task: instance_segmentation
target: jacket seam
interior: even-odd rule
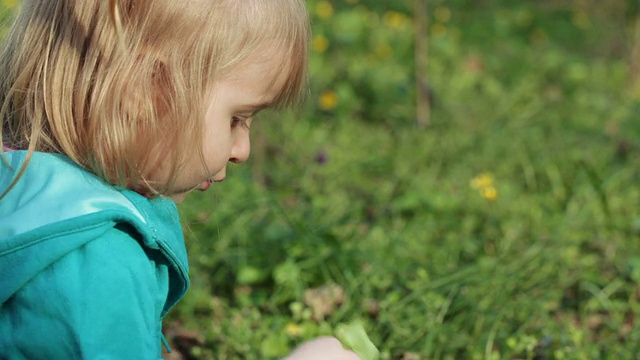
[[[63,236],[92,229],[103,227],[107,221],[106,221],[99,224],[87,225],[77,228],[71,230],[67,230],[63,231],[37,238],[29,242],[11,248],[4,251],[0,252],[0,256],[5,256],[25,249],[38,244],[54,238]],[[38,228],[31,231],[36,231],[42,228]]]

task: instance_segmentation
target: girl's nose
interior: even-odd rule
[[[242,131],[236,138],[232,149],[231,154],[229,161],[235,163],[241,163],[245,162],[249,158],[250,152],[250,140],[249,131]]]

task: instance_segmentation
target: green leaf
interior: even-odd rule
[[[277,357],[284,356],[287,352],[289,348],[288,343],[288,339],[284,333],[277,333],[269,336],[261,342],[260,348],[262,355],[266,357]]]
[[[237,277],[237,283],[244,285],[251,285],[256,283],[262,280],[266,277],[266,273],[260,269],[250,266],[244,266],[239,269]]]
[[[353,351],[363,360],[378,360],[380,356],[380,352],[377,348],[371,341],[367,335],[361,322],[359,321],[355,321],[347,324],[339,324],[336,329],[335,333],[337,337],[345,347]]]

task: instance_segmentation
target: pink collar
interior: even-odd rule
[[[14,150],[8,147],[3,144],[3,148],[5,152],[12,151]]]

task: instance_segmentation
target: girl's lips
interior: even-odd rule
[[[209,189],[214,182],[221,182],[225,180],[225,178],[220,178],[222,179],[209,179],[202,183],[200,187],[199,188],[200,191],[205,191]]]
[[[209,180],[211,179],[207,180],[201,185],[199,189],[200,191],[204,191],[208,190],[213,182],[213,180]]]
[[[222,179],[210,179],[202,183],[203,184],[197,189],[201,191],[205,191],[209,190],[209,189],[214,182],[220,182],[224,181],[224,178],[220,178]]]

